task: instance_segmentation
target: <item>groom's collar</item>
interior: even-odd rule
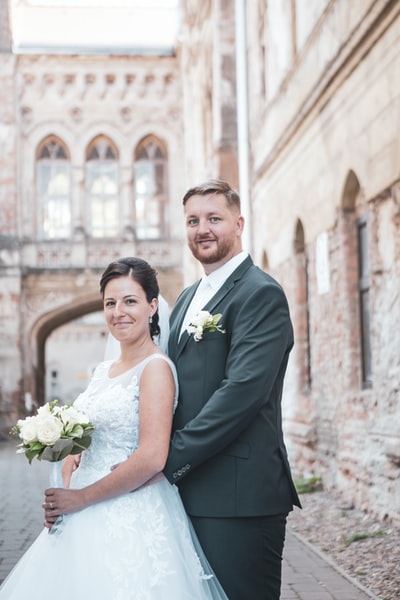
[[[217,269],[208,275],[203,275],[202,281],[207,281],[212,289],[215,291],[219,289],[223,284],[244,260],[249,256],[246,251],[242,251],[236,255]]]

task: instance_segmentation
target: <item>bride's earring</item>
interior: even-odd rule
[[[152,316],[150,316],[149,318],[149,322],[151,325],[153,318],[152,320]]]

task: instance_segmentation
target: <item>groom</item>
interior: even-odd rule
[[[292,480],[281,427],[281,400],[284,377],[293,341],[293,333],[286,297],[278,283],[254,265],[249,255],[242,250],[241,238],[244,225],[238,194],[227,182],[213,180],[188,190],[183,199],[188,245],[194,257],[202,264],[204,271],[202,279],[182,292],[171,314],[169,353],[177,368],[180,386],[180,395],[174,421],[172,442],[164,474],[170,482],[178,485],[182,499],[207,557],[230,600],[279,600],[281,584],[281,565],[287,514],[300,503]],[[186,329],[201,308],[214,315],[221,314],[220,330],[205,331],[198,341]]]

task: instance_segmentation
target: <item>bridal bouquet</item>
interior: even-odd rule
[[[22,441],[17,447],[17,452],[24,453],[31,464],[35,456],[39,460],[54,462],[62,461],[68,455],[80,453],[89,447],[94,427],[89,421],[86,415],[69,404],[58,406],[59,401],[55,400],[40,407],[35,416],[31,416],[18,420],[17,424],[11,429],[10,433],[19,436]]]

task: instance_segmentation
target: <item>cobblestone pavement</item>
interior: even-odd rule
[[[43,494],[43,489],[47,488],[49,463],[33,461],[31,466],[25,458],[16,454],[14,442],[0,442],[0,582],[3,580],[23,553],[33,541],[41,530],[43,518],[41,506]],[[360,586],[306,541],[292,530],[289,525],[283,565],[283,579],[281,600],[362,600],[379,599]]]

